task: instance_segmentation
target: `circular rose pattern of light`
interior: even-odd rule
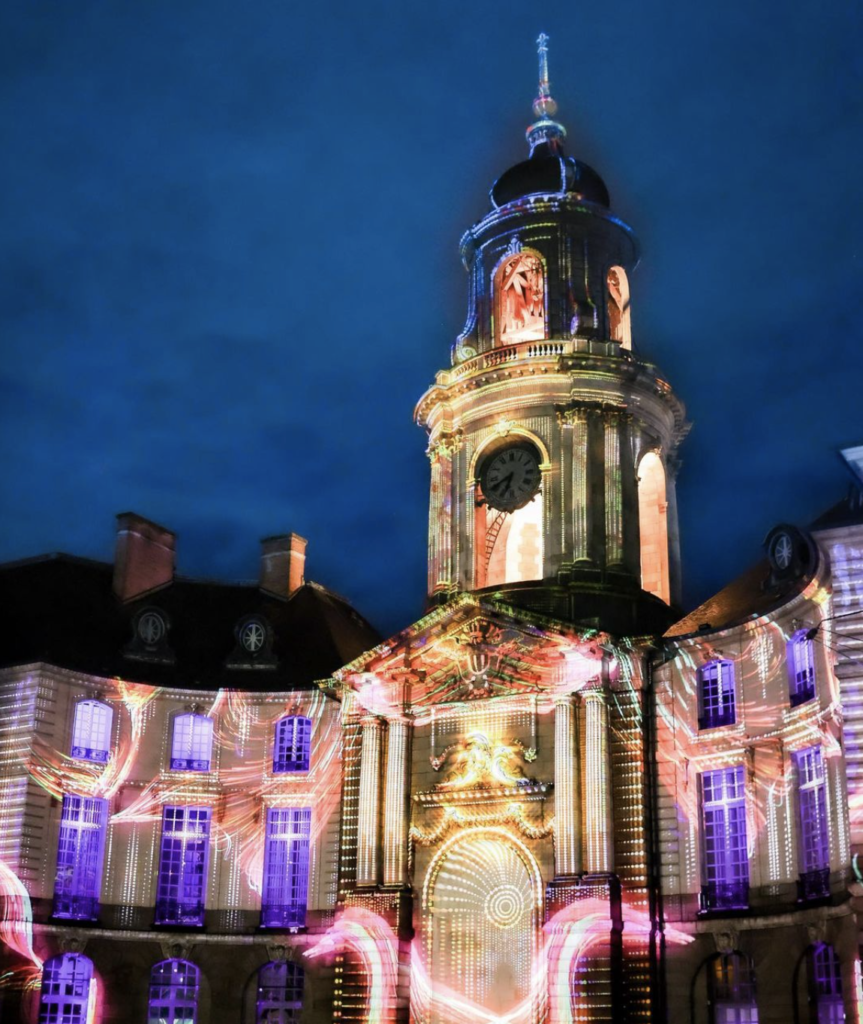
[[[488,920],[495,926],[501,929],[508,929],[517,925],[521,919],[525,909],[523,893],[518,887],[508,884],[501,884],[489,892],[485,900],[485,912]]]

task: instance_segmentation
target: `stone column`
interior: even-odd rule
[[[588,434],[587,413],[582,410],[574,410],[572,416],[572,517],[573,539],[573,561],[582,563],[590,560],[589,551],[588,516]]]
[[[383,732],[383,721],[375,715],[366,715],[361,719],[362,733],[358,819],[357,860],[357,885],[374,885],[378,883],[379,860],[380,778]]]
[[[603,691],[596,689],[583,691],[585,731],[585,772],[584,783],[586,872],[591,873],[604,873],[611,871],[610,782],[607,737],[607,711]]]
[[[408,829],[408,774],[411,731],[410,722],[404,717],[389,720],[384,812],[384,852],[383,881],[385,885],[395,886],[404,884],[406,880]]]
[[[566,695],[555,700],[555,723],[554,828],[555,872],[556,876],[581,874],[581,830],[579,796],[579,763],[576,739],[576,712],[573,695]]]
[[[607,567],[620,568],[623,558],[622,492],[621,485],[620,416],[616,411],[604,414],[605,525],[606,553],[605,563]]]
[[[621,466],[623,551],[622,560],[626,568],[637,580],[641,581],[641,558],[638,486],[635,464],[638,431],[631,415],[626,414],[622,417],[621,436]]]

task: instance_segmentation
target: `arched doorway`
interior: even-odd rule
[[[537,968],[542,882],[536,862],[524,844],[503,829],[473,829],[459,835],[443,846],[430,867],[424,892],[425,943],[432,997],[431,1016],[432,1024],[449,1024],[453,1016],[448,1008],[458,1004],[460,1013],[475,1017],[476,1024],[505,1015],[512,1024],[534,1024],[537,1012],[534,972]]]
[[[666,483],[665,472],[660,456],[656,452],[648,451],[639,463],[638,478],[639,522],[640,534],[642,588],[663,600],[666,604],[670,603],[669,559],[668,540]]]

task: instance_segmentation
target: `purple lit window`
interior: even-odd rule
[[[734,724],[736,720],[734,667],[732,662],[725,660],[715,660],[700,667],[697,674],[699,713],[699,728],[704,729]]]
[[[148,1012],[148,1024],[197,1024],[199,980],[199,970],[195,965],[185,960],[171,959],[157,963],[151,970],[150,978]]]
[[[298,1024],[302,1008],[304,979],[304,970],[292,962],[269,962],[259,969],[258,976],[256,1015],[256,1024]]]
[[[266,827],[261,927],[302,927],[305,923],[308,885],[311,808],[270,808],[267,812]]]
[[[743,765],[707,772],[701,775],[703,862],[702,909],[709,910],[747,907],[749,875],[746,828],[745,777]]]
[[[758,1024],[758,1012],[755,999],[755,979],[751,964],[748,958],[739,953],[719,954],[713,961],[708,978],[709,1001],[712,1009],[711,1024]]]
[[[842,1024],[845,1020],[840,961],[833,947],[819,942],[811,948],[809,958],[810,980],[810,998],[817,1011],[817,1024]]]
[[[798,776],[798,807],[800,834],[799,860],[800,864],[800,899],[806,899],[829,896],[829,836],[826,806],[826,782],[821,748],[816,746],[794,753]]]
[[[276,722],[273,759],[273,773],[309,771],[310,753],[312,723],[310,719],[298,716],[288,716]]]
[[[111,735],[113,719],[113,709],[103,702],[92,700],[84,700],[77,703],[75,707],[71,757],[105,764],[109,758],[111,747]]]
[[[173,727],[171,757],[171,768],[175,770],[208,771],[211,763],[213,736],[213,720],[204,715],[193,713],[187,713],[176,716],[173,721]]]
[[[38,1024],[87,1024],[89,1007],[93,986],[93,963],[83,954],[67,953],[53,957],[44,963],[39,1008]]]
[[[807,630],[798,630],[788,642],[786,650],[787,663],[789,676],[790,705],[795,706],[815,698],[815,680],[814,647],[813,640],[809,639]]]
[[[107,800],[66,794],[63,798],[58,846],[53,909],[53,917],[75,920],[94,920],[98,914],[98,909],[107,818]]]
[[[163,826],[159,867],[156,918],[156,924],[202,925],[204,921],[204,900],[208,855],[211,808],[198,806],[164,806],[163,811]]]

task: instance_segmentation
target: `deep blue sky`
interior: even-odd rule
[[[780,519],[803,524],[842,494],[845,479],[834,449],[863,441],[863,309],[861,279],[863,112],[862,7],[843,0],[612,3],[392,2],[148,0],[144,3],[7,1],[0,14],[4,156],[0,170],[0,339],[3,351],[0,402],[0,559],[56,550],[109,559],[115,513],[132,508],[178,531],[180,572],[234,578],[256,576],[259,537],[293,528],[309,538],[308,575],[347,595],[382,630],[393,631],[420,615],[424,597],[428,464],[412,411],[464,322],[467,280],[456,255],[459,236],[487,210],[487,188],[527,151],[523,137],[535,88],[535,38],[541,29],[551,35],[551,80],[572,153],[601,171],[617,212],[637,230],[645,255],[632,281],[635,344],[664,368],[696,424],[683,449],[680,494],[686,604],[703,599],[758,556],[763,535]]]

